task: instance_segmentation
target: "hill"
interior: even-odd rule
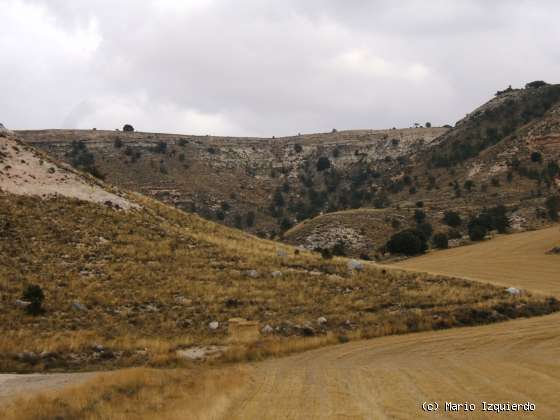
[[[0,297],[0,370],[11,371],[83,369],[138,365],[162,366],[181,362],[180,349],[207,344],[224,345],[228,343],[228,320],[240,317],[261,323],[271,343],[283,337],[313,336],[336,337],[366,337],[499,321],[522,316],[544,314],[559,309],[556,301],[529,294],[514,296],[499,287],[439,276],[423,276],[340,259],[324,260],[317,254],[268,241],[228,228],[139,195],[120,192],[91,177],[69,169],[49,158],[41,162],[40,153],[8,136],[0,138],[4,162],[0,196]],[[29,185],[44,181],[36,176],[44,170],[52,175],[60,175],[58,194],[40,196]],[[44,296],[43,310],[30,315],[24,292],[30,284],[39,286]],[[266,338],[254,351],[266,352]]]
[[[382,255],[384,251],[381,247],[392,234],[415,225],[414,208],[425,213],[425,222],[430,223],[436,232],[446,233],[455,245],[469,242],[469,222],[478,217],[487,208],[503,205],[508,219],[506,231],[519,231],[546,227],[557,219],[560,206],[560,85],[530,84],[524,89],[507,89],[468,115],[440,137],[429,148],[403,156],[400,165],[388,169],[372,184],[367,182],[353,193],[357,195],[365,194],[373,188],[382,188],[387,197],[387,210],[384,217],[361,218],[361,229],[367,234],[356,234],[353,240],[357,243],[369,243],[368,247],[356,246],[349,242],[347,248],[350,255]],[[355,229],[356,222],[344,212],[329,215],[330,225],[320,222],[327,220],[321,216],[317,221],[306,222],[301,226],[286,233],[286,239],[292,243],[308,244],[311,237],[315,247],[332,246],[331,226],[336,225],[342,230]],[[446,211],[457,212],[463,222],[451,229],[441,222]]]
[[[510,232],[545,227],[555,220],[560,201],[558,194],[560,183],[560,86],[534,82],[521,89],[506,89],[459,121],[451,128],[429,128],[345,131],[274,139],[204,137],[128,132],[53,130],[19,132],[25,141],[56,157],[125,189],[137,191],[201,216],[263,237],[284,239],[291,244],[328,248],[340,241],[349,255],[371,258],[382,257],[385,251],[382,247],[392,234],[415,225],[413,207],[418,204],[435,233],[445,233],[455,245],[469,242],[468,223],[486,208],[504,205]],[[445,211],[458,212],[464,223],[451,230],[441,222]],[[372,219],[360,218],[362,225],[356,234],[356,225],[347,210],[371,209]],[[335,238],[337,232],[325,220],[333,221],[342,236]],[[304,221],[305,228],[290,229]],[[386,213],[377,213],[373,209],[386,209]],[[306,222],[316,217],[320,219],[311,223]],[[387,214],[380,221],[378,214]]]
[[[171,418],[205,417],[242,419],[259,417],[266,411],[267,418],[336,418],[340,417],[369,418],[433,418],[434,413],[422,411],[422,402],[438,402],[440,414],[444,413],[445,402],[476,404],[475,411],[446,412],[448,417],[467,418],[487,418],[516,415],[538,418],[554,418],[560,407],[560,400],[556,397],[560,384],[560,362],[556,356],[560,343],[560,315],[552,315],[490,325],[385,337],[323,348],[288,357],[238,367],[219,373],[220,383],[191,391],[193,384],[205,383],[206,378],[193,381],[189,373],[173,372],[172,379],[161,380],[162,372],[146,372],[142,381],[135,375],[124,380],[104,377],[91,384],[47,398],[35,399],[23,409],[15,405],[10,413],[32,413],[40,407],[53,415],[83,413],[114,418],[133,412],[148,418],[156,413]],[[546,230],[503,236],[495,240],[496,246],[489,242],[412,259],[403,264],[408,268],[421,270],[436,269],[449,275],[470,275],[482,282],[493,281],[505,285],[527,286],[531,290],[551,292],[559,297],[560,283],[553,275],[558,267],[558,255],[545,255],[546,249],[559,243],[558,227]],[[507,411],[507,403],[534,404],[534,412],[483,411],[483,402],[501,405]],[[111,395],[118,404],[95,404],[100,395]],[[474,258],[476,264],[465,265],[466,258]],[[160,406],[154,402],[161,403],[161,394],[166,395],[166,403]],[[133,397],[126,397],[122,389],[131,390]],[[202,408],[198,398],[211,404]],[[212,389],[212,398],[208,398],[208,389]],[[193,409],[201,411],[192,416]]]
[[[326,208],[342,209],[355,200],[348,188],[351,179],[362,168],[386,168],[397,165],[397,159],[406,154],[428,148],[447,128],[417,128],[396,130],[359,130],[305,135],[283,138],[238,138],[92,130],[65,130],[21,131],[17,134],[28,143],[63,161],[102,177],[109,183],[153,197],[187,211],[196,213],[208,219],[267,237],[274,237],[298,220],[303,220],[318,214]],[[385,205],[383,197],[370,196],[360,198],[365,203]],[[325,194],[325,183],[327,178],[331,189],[337,190],[337,194]],[[326,167],[318,170],[318,163],[321,158]]]

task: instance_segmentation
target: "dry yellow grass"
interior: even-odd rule
[[[101,374],[85,383],[59,391],[49,392],[30,398],[23,397],[2,408],[1,415],[3,420],[76,420],[98,420],[151,419],[155,418],[172,420],[221,418],[226,416],[228,407],[239,392],[246,378],[245,368],[237,367],[226,370],[205,369],[158,370],[139,368]]]
[[[476,279],[497,284],[508,287],[512,286],[546,294],[560,296],[560,256],[546,253],[560,244],[560,227],[557,225],[549,228],[512,235],[502,235],[484,243],[447,250],[434,252],[427,255],[411,259],[395,264],[395,266],[406,269]]]
[[[349,274],[345,259],[324,260],[310,252],[295,253],[293,248],[257,238],[207,221],[139,196],[134,199],[143,207],[129,212],[116,211],[101,205],[63,198],[49,200],[6,195],[0,195],[0,218],[2,225],[1,255],[5,264],[0,265],[0,371],[26,371],[100,369],[145,365],[154,366],[174,366],[183,364],[175,351],[196,344],[221,344],[227,342],[227,319],[239,317],[271,325],[277,337],[332,334],[345,340],[347,336],[370,337],[499,321],[521,316],[544,314],[556,309],[559,304],[530,294],[514,298],[498,287],[451,278],[400,272],[368,264],[362,272]],[[38,283],[46,293],[46,315],[37,317],[28,316],[14,304],[28,283]],[[277,345],[272,341],[248,350],[249,357],[254,359],[277,352],[267,350]],[[23,351],[46,354],[38,360],[17,356]],[[87,311],[75,310],[74,301],[86,305]],[[208,329],[211,320],[221,323],[217,330]],[[258,277],[247,276],[246,272],[253,269],[259,272]],[[319,326],[318,317],[325,317],[328,322]],[[100,344],[108,351],[95,351]],[[284,274],[279,277],[272,276],[276,270]],[[277,250],[282,250],[286,256],[277,256]]]

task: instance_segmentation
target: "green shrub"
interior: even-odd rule
[[[390,253],[395,254],[416,255],[425,252],[427,249],[427,244],[424,236],[415,229],[407,229],[392,236],[386,245],[386,248]]]
[[[424,211],[417,209],[416,209],[414,213],[414,219],[418,224],[423,223],[426,219],[426,214]]]
[[[30,314],[35,316],[44,313],[43,303],[44,301],[44,293],[42,289],[39,285],[31,284],[24,289],[22,296],[23,301],[31,302],[29,306],[27,306],[26,311]]]
[[[434,246],[434,247],[442,249],[447,249],[449,245],[448,244],[448,238],[447,234],[443,233],[439,233],[435,234],[432,241]]]
[[[462,224],[462,220],[460,216],[457,212],[451,211],[445,211],[444,213],[443,222],[447,225],[451,227],[458,227]]]
[[[541,153],[537,151],[531,153],[531,161],[537,163],[542,163],[543,158]]]
[[[328,157],[320,157],[317,162],[317,171],[319,171],[319,172],[330,168],[331,167],[331,163]]]
[[[558,221],[559,219],[560,203],[560,196],[555,195],[557,196],[551,196],[546,199],[545,204],[549,218],[554,221]]]
[[[487,233],[487,231],[485,227],[479,224],[471,224],[473,225],[469,225],[468,230],[469,236],[472,241],[482,241],[485,237]]]

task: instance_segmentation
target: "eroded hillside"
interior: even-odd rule
[[[77,167],[103,177],[110,183],[154,197],[185,210],[197,213],[206,218],[267,236],[283,231],[299,221],[312,217],[327,209],[343,209],[352,204],[386,206],[386,195],[382,192],[358,197],[352,195],[353,180],[360,177],[360,171],[365,170],[372,176],[379,178],[379,174],[398,165],[402,156],[429,148],[447,128],[418,128],[416,129],[347,131],[273,139],[208,137],[127,132],[54,130],[42,131],[23,131],[18,133],[26,142]]]
[[[232,318],[243,318],[257,322],[258,342],[252,355],[266,354],[267,342],[278,348],[278,341],[288,337],[317,336],[332,340],[374,336],[492,322],[559,310],[557,301],[526,293],[512,294],[500,287],[439,276],[420,275],[338,258],[326,261],[317,254],[257,238],[139,195],[129,194],[130,209],[78,196],[28,194],[27,190],[18,189],[0,192],[0,369],[6,371],[22,370],[77,369],[151,364],[157,366],[180,363],[184,358],[183,350],[202,345],[231,345],[228,327]],[[28,157],[27,174],[33,174],[46,164]],[[89,177],[73,172],[80,183],[87,183]],[[97,186],[108,193],[108,186],[99,182]],[[39,294],[43,297],[39,307],[35,306]],[[1,180],[11,176],[3,172]],[[55,174],[63,170],[55,166]]]

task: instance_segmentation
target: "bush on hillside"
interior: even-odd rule
[[[443,222],[447,225],[451,227],[458,227],[462,224],[462,220],[459,214],[459,213],[452,211],[445,211],[444,213]]]
[[[448,244],[448,238],[447,234],[443,233],[438,233],[434,235],[432,242],[434,246],[434,247],[442,249],[447,249],[449,245]]]
[[[549,218],[554,221],[558,221],[559,219],[560,205],[560,196],[551,196],[546,199],[545,204],[545,205],[547,209],[547,213]]]
[[[541,80],[537,80],[537,81],[530,82],[525,85],[525,88],[529,89],[534,88],[532,89],[543,87],[548,85],[549,84]]]
[[[477,224],[471,224],[473,225],[469,225],[468,229],[469,237],[472,241],[482,241],[485,237],[487,233],[487,231],[485,227],[481,225]]]
[[[416,255],[425,252],[427,249],[427,244],[423,234],[419,233],[416,229],[408,229],[393,235],[387,243],[386,246],[387,251],[393,254]]]
[[[319,172],[330,168],[331,167],[331,163],[328,157],[320,157],[317,162],[317,171],[319,171]]]
[[[531,161],[537,163],[542,163],[543,158],[541,153],[537,151],[531,153]]]
[[[42,289],[39,285],[31,284],[26,287],[22,295],[22,299],[30,303],[26,309],[27,313],[35,316],[44,313],[43,303],[44,299],[44,293]]]
[[[416,209],[414,213],[414,219],[418,224],[423,223],[426,219],[426,214],[424,211],[417,209]]]
[[[133,126],[129,124],[125,124],[123,127],[123,131],[126,132],[134,132],[134,128]]]

